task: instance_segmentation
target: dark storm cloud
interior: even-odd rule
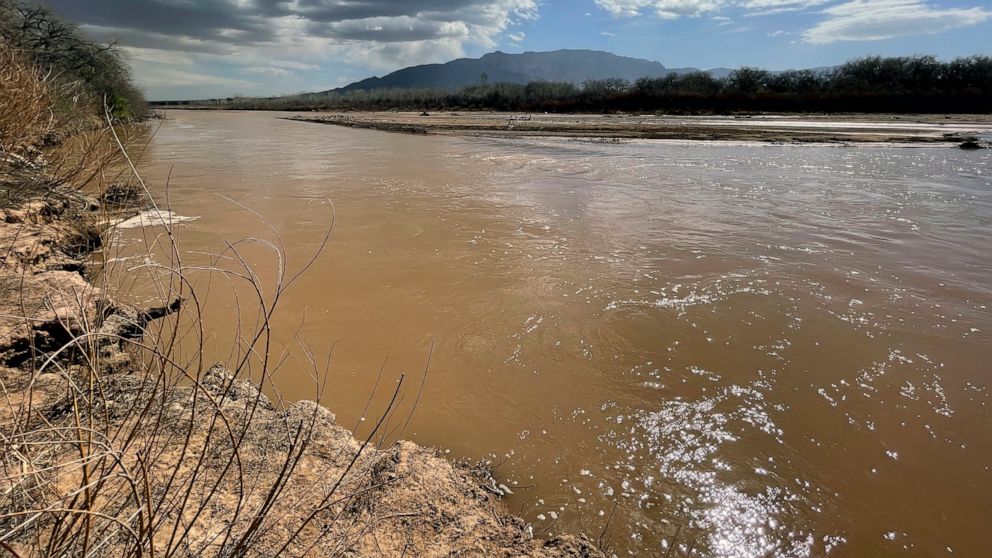
[[[256,43],[274,39],[272,27],[263,11],[250,8],[240,8],[230,2],[222,0],[137,0],[47,0],[47,4],[69,20],[86,25],[166,35],[193,37],[197,39],[223,42]],[[237,31],[236,37],[226,36],[231,30]]]
[[[355,75],[462,57],[467,46],[489,49],[498,45],[501,35],[517,23],[538,18],[538,0],[33,0],[46,3],[64,17],[79,24],[83,31],[99,41],[117,40],[133,64],[136,77],[152,98],[191,98],[229,94],[233,91],[248,94],[327,89],[330,84],[342,85]]]
[[[260,4],[270,5],[273,9],[268,13],[281,15],[300,14],[312,21],[321,22],[331,22],[378,17],[414,16],[425,13],[442,14],[455,12],[468,6],[479,6],[489,3],[477,0],[426,0],[408,1],[400,0],[358,1],[302,0],[292,3],[276,0],[263,0]]]
[[[98,34],[116,37],[133,46],[211,52],[223,51],[222,45],[256,45],[275,41],[278,37],[280,18],[290,18],[309,36],[341,40],[367,40],[379,42],[396,42],[441,39],[464,33],[466,24],[484,23],[491,15],[487,14],[486,6],[502,3],[480,0],[243,0],[46,0],[51,7],[69,19],[91,28],[98,28]]]

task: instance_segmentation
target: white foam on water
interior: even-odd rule
[[[114,225],[119,229],[128,229],[155,226],[165,226],[194,221],[200,218],[193,216],[181,216],[170,210],[160,210],[152,209],[143,211],[137,215],[128,219],[123,220]]]

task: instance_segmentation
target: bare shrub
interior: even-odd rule
[[[42,142],[43,138],[54,129],[55,119],[52,109],[53,99],[47,81],[47,76],[25,60],[23,56],[5,44],[0,43],[0,156],[21,158],[28,157]],[[15,163],[12,159],[8,164]]]

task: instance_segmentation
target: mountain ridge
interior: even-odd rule
[[[668,68],[659,62],[614,54],[610,52],[586,49],[560,49],[553,51],[528,51],[517,54],[510,54],[499,51],[488,53],[478,58],[461,58],[442,63],[426,64],[407,67],[382,76],[370,77],[323,93],[346,93],[354,91],[370,91],[380,89],[441,89],[452,90],[484,82],[525,84],[533,81],[568,82],[579,84],[587,80],[620,78],[632,81],[642,77],[662,77],[674,73],[685,73],[701,71],[695,68]],[[731,70],[719,68],[706,71],[720,78]]]

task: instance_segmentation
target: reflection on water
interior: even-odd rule
[[[325,401],[346,425],[357,424],[385,356],[388,377],[422,369],[431,341],[437,341],[423,399],[405,436],[467,458],[491,457],[513,491],[509,506],[541,528],[604,533],[618,554],[657,555],[673,544],[709,556],[775,556],[982,555],[992,543],[989,371],[992,292],[992,165],[988,153],[926,148],[809,147],[417,137],[288,122],[263,114],[172,112],[144,158],[147,179],[160,186],[171,173],[168,196],[177,215],[199,217],[178,227],[188,257],[223,250],[224,241],[266,234],[260,222],[233,202],[258,210],[278,230],[297,269],[321,242],[333,203],[337,218],[329,250],[286,296],[275,330],[289,354],[273,385],[287,399],[313,397],[314,383],[294,341],[297,332],[317,348],[336,344]],[[206,311],[210,356],[222,361],[233,334],[232,299],[214,284]],[[141,253],[147,231],[124,230],[124,257]]]

